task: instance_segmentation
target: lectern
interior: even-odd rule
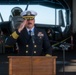
[[[9,75],[56,75],[56,58],[58,57],[54,56],[49,57],[43,56],[8,56],[9,60]]]

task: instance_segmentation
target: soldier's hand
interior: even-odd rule
[[[51,57],[51,55],[50,54],[46,54],[46,56]]]
[[[24,20],[20,25],[18,28],[18,32],[20,33],[24,28],[26,26],[27,20]]]

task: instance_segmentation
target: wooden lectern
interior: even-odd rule
[[[9,75],[56,75],[56,56],[47,57],[45,56],[8,56],[9,60]]]

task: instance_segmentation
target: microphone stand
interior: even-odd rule
[[[33,50],[34,50],[35,41],[34,40],[34,34],[35,33],[31,32],[31,38],[33,46]],[[31,75],[33,75],[33,59],[32,61],[33,57],[32,59],[33,53],[33,52],[32,50],[31,61]]]
[[[63,52],[63,75],[65,75],[65,51],[69,49],[68,48],[71,46],[65,42],[59,46],[62,48]]]

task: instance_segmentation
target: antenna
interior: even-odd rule
[[[2,22],[4,22],[3,18],[2,17],[1,13],[0,12],[0,17]]]
[[[25,10],[27,10],[29,5],[29,2],[28,2],[26,7]]]

